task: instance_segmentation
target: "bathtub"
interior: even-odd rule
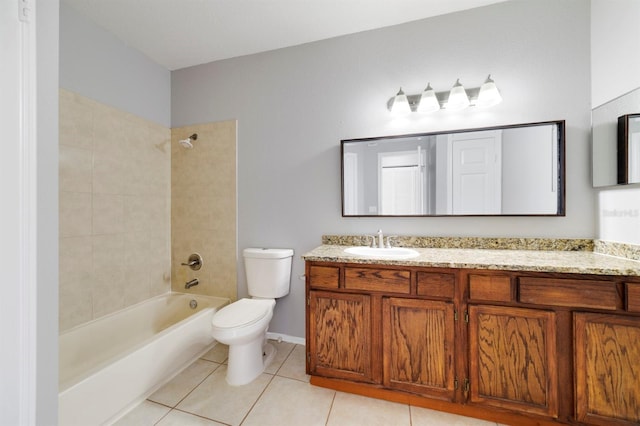
[[[215,343],[211,335],[211,321],[214,313],[230,301],[222,298],[176,293],[168,293],[145,301],[130,307],[63,332],[59,337],[59,426],[76,425],[84,426],[106,424],[113,422],[177,374],[212,347]],[[190,308],[190,300],[196,300],[198,306],[194,309]]]

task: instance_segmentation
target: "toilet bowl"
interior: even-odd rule
[[[248,248],[243,251],[248,291],[251,298],[243,298],[223,308],[214,315],[212,321],[212,335],[214,339],[229,346],[228,365],[226,380],[228,384],[236,386],[247,384],[259,376],[275,355],[275,346],[266,343],[266,334],[277,298],[286,296],[289,292],[293,249]]]
[[[275,348],[265,343],[266,332],[270,321],[273,315],[274,299],[242,299],[223,308],[215,314],[212,323],[212,336],[218,341],[229,346],[228,365],[226,380],[228,384],[237,386],[249,383],[262,373],[275,354]]]

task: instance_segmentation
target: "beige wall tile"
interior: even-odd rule
[[[93,218],[93,235],[112,234],[122,233],[124,230],[124,196],[120,195],[104,194],[93,194],[93,206],[92,210]]]
[[[229,297],[234,300],[237,298],[236,255],[236,121],[227,121],[172,129],[171,187],[172,199],[171,209],[172,249],[172,288],[176,291],[184,291],[184,282],[197,277],[200,281],[199,286],[191,288],[190,292],[215,296]],[[205,261],[202,269],[196,272],[180,265],[193,252],[200,253]],[[178,140],[185,138],[193,133],[199,134],[193,149],[188,150],[179,146]]]
[[[92,193],[86,193],[68,192],[64,191],[59,193],[59,231],[60,237],[81,236],[91,235],[92,223],[92,214],[91,210],[92,200]]]
[[[93,273],[92,239],[89,235],[84,237],[69,237],[60,239],[59,253],[60,257],[59,284],[60,289],[59,294],[60,299],[59,328],[63,331],[72,327],[93,319],[92,294],[92,286],[91,282]]]
[[[171,163],[169,146],[171,135],[170,129],[64,90],[60,90],[60,329],[63,330],[170,290],[170,240],[171,236],[170,187]],[[74,263],[83,255],[82,268]],[[74,242],[78,236],[83,245]]]
[[[91,150],[69,146],[61,145],[59,152],[59,185],[60,191],[79,192],[92,192],[92,152]]]
[[[105,152],[94,151],[93,160],[93,192],[105,194],[126,194],[127,178],[128,174],[125,165],[125,157],[117,154]]]
[[[87,149],[92,149],[93,141],[92,137],[93,121],[93,114],[95,102],[66,90],[61,89],[59,92],[59,113],[60,117],[59,122],[59,141],[60,145],[71,146]]]

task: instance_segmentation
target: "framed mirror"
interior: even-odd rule
[[[565,121],[555,121],[453,131],[341,140],[342,182],[342,213],[343,217],[379,216],[565,216]]]
[[[617,184],[623,184],[640,183],[640,113],[636,114],[629,114],[618,117],[617,148]]]
[[[634,128],[640,107],[640,87],[630,92],[597,107],[592,110],[592,171],[593,187],[600,187],[640,182],[636,177],[628,177],[634,173],[635,168],[628,163],[632,158],[636,165],[639,160],[629,151],[637,148],[628,146],[631,141],[638,136],[626,136],[620,133],[621,126],[627,125],[632,135],[638,131]],[[619,120],[628,121],[621,124]]]

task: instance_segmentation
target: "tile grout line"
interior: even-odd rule
[[[216,362],[207,360],[202,358],[198,358],[199,360],[203,360],[217,365],[217,367],[208,374],[200,381],[175,404],[176,405],[170,406],[148,399],[145,400],[168,407],[170,410],[160,419],[155,424],[157,424],[168,415],[171,411],[176,410],[189,414],[208,419],[208,420],[215,421],[214,419],[211,419],[192,413],[177,408],[178,405],[185,399],[209,377],[222,365]]]
[[[325,423],[325,426],[328,426],[330,416],[332,411],[336,396],[337,396],[337,391],[334,391],[334,393],[329,409]]]
[[[244,423],[248,416],[255,407],[258,402],[262,397],[271,384],[276,375],[274,374],[275,375],[271,375],[271,378],[258,397],[253,403],[249,409],[240,422],[239,425],[240,426]],[[261,373],[264,374],[270,375],[269,373]]]

